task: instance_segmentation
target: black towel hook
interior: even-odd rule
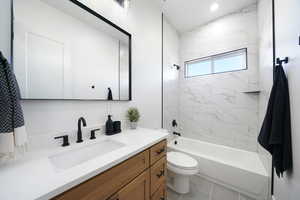
[[[276,63],[281,66],[282,66],[283,63],[286,64],[289,62],[289,58],[287,57],[285,57],[285,58],[281,60],[282,59],[278,58],[276,59]]]

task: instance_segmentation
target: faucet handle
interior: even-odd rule
[[[91,134],[90,139],[92,140],[96,139],[95,132],[101,130],[99,129],[93,129],[95,130],[91,130]]]
[[[181,136],[181,133],[175,132],[174,130],[173,135]]]
[[[62,137],[63,141],[62,147],[63,145],[63,147],[71,145],[69,143],[69,139],[68,135],[62,135],[64,136],[60,136],[53,138],[56,139],[61,139]]]

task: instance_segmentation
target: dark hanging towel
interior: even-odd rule
[[[108,100],[112,101],[113,99],[113,97],[111,89],[112,88],[108,88],[108,95],[107,100]]]
[[[271,93],[268,105],[267,111],[258,139],[259,144],[263,146],[265,149],[271,153],[272,157],[273,166],[275,169],[278,177],[282,176],[284,171],[292,169],[293,164],[292,159],[291,132],[290,109],[290,104],[288,82],[284,71],[282,65],[280,65],[275,68],[274,78],[274,84]]]

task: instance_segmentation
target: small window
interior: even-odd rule
[[[225,53],[207,57],[194,60],[185,62],[185,75],[187,78],[190,77],[204,75],[219,73],[229,72],[243,70],[247,69],[247,49],[240,49],[242,50],[237,50],[230,52]]]

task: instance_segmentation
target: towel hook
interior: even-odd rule
[[[289,62],[289,58],[287,57],[285,57],[285,58],[281,60],[282,59],[278,58],[276,59],[276,63],[281,66],[282,66],[283,63],[286,64]]]

